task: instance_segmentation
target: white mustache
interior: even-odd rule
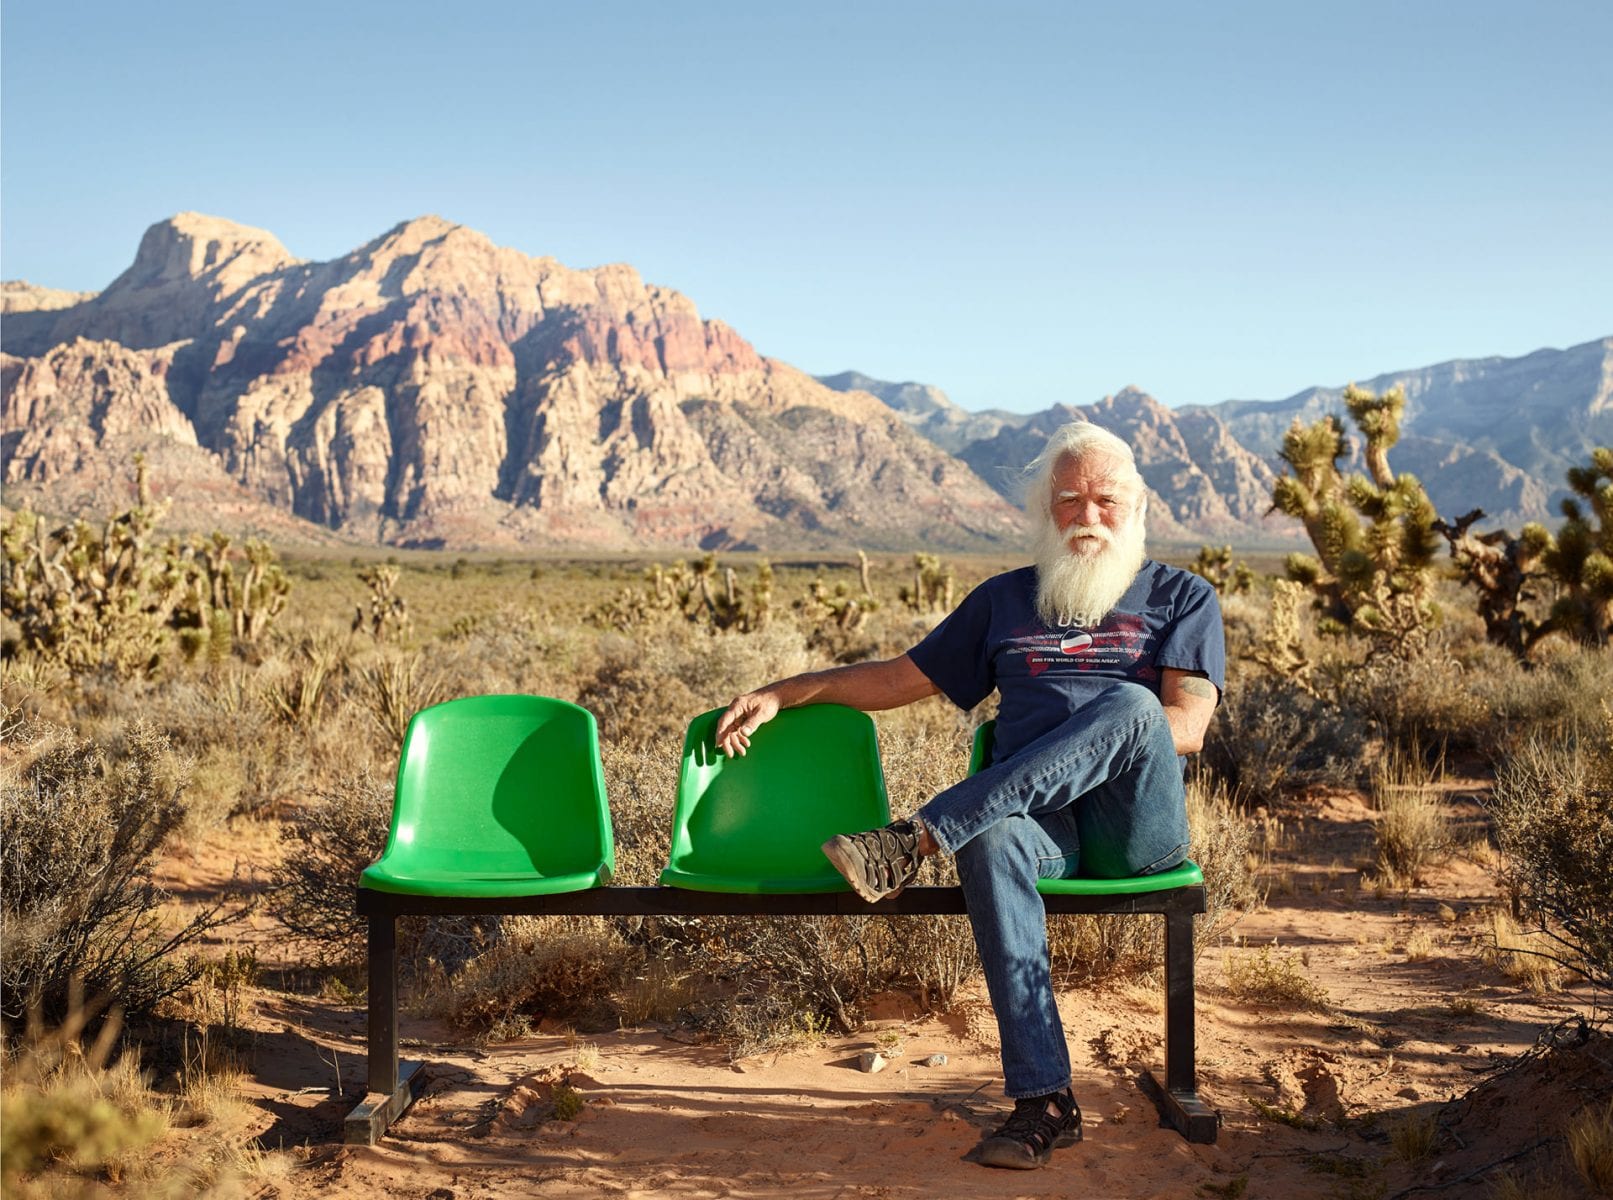
[[[1062,535],[1066,545],[1081,537],[1093,537],[1097,538],[1107,545],[1114,545],[1114,534],[1106,527],[1100,526],[1072,525],[1065,530]]]

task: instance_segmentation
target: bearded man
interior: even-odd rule
[[[1217,593],[1203,578],[1144,558],[1146,490],[1127,444],[1089,422],[1060,427],[1028,470],[1027,508],[1035,527],[1036,564],[986,580],[912,650],[897,658],[795,676],[737,697],[718,722],[715,741],[727,755],[744,754],[754,730],[784,707],[826,702],[879,711],[940,693],[968,711],[997,689],[1000,697],[992,765],[937,795],[910,818],[873,831],[831,838],[823,850],[860,896],[872,902],[898,893],[914,879],[923,857],[945,851],[954,857],[999,1029],[1006,1096],[1016,1102],[1012,1115],[979,1145],[975,1158],[989,1166],[1029,1168],[1045,1165],[1054,1149],[1081,1139],[1081,1113],[1071,1090],[1070,1060],[1053,992],[1039,877],[1120,877],[1165,871],[1185,860],[1189,842],[1181,755],[1199,750],[1224,682],[1225,653]]]

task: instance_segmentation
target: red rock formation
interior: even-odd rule
[[[481,234],[432,217],[410,221],[331,263],[302,263],[263,232],[187,213],[148,230],[133,266],[102,294],[46,311],[44,293],[7,292],[24,311],[7,333],[6,419],[21,435],[7,441],[6,480],[38,485],[116,451],[129,430],[203,446],[224,473],[264,500],[346,535],[397,543],[497,546],[581,539],[594,546],[774,545],[981,546],[1019,539],[1022,518],[960,464],[915,434],[872,396],[834,392],[787,365],[763,358],[728,325],[702,319],[691,301],[619,264],[582,272],[496,246]],[[92,366],[62,383],[64,342],[95,338]]]

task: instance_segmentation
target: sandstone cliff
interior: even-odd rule
[[[73,299],[11,287],[4,332],[4,480],[49,497],[123,457],[134,443],[196,448],[198,461],[266,503],[346,536],[402,545],[470,547],[578,543],[598,548],[763,546],[986,547],[1020,539],[1021,515],[872,396],[838,392],[758,352],[722,321],[703,320],[689,298],[645,282],[627,265],[579,271],[495,245],[482,234],[431,216],[407,222],[334,262],[301,262],[265,232],[184,213],[147,231],[132,266],[101,294]]]

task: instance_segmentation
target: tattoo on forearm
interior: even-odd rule
[[[1218,691],[1214,684],[1205,678],[1196,676],[1189,676],[1180,680],[1179,687],[1183,693],[1197,697],[1208,699],[1213,701],[1218,699]]]

